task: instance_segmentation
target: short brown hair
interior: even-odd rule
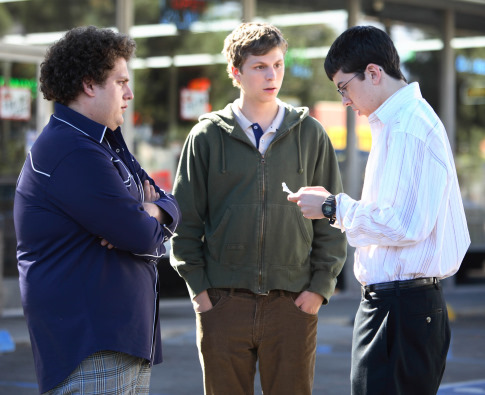
[[[49,48],[40,68],[40,88],[46,100],[53,100],[62,104],[68,105],[77,98],[83,89],[83,81],[92,80],[95,84],[104,85],[109,73],[114,67],[117,60],[123,57],[127,62],[134,54],[136,45],[133,39],[124,34],[114,32],[110,29],[102,29],[92,26],[71,29],[58,41]]]
[[[279,29],[270,24],[264,23],[249,22],[247,23],[242,23],[227,36],[224,42],[224,47],[222,51],[226,58],[227,62],[227,71],[229,76],[233,81],[233,85],[237,87],[240,85],[234,78],[232,74],[232,66],[242,72],[242,67],[248,56],[253,55],[258,56],[266,54],[274,48],[279,47],[285,55],[289,45]]]

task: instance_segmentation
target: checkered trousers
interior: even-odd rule
[[[149,389],[151,369],[147,360],[129,355],[124,353],[109,351],[103,351],[95,353],[83,360],[79,366],[60,384],[45,394],[52,395],[66,395],[70,394],[93,395],[149,395]]]

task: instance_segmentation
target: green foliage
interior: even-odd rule
[[[302,105],[311,107],[318,101],[325,100],[340,101],[340,97],[336,92],[333,83],[328,80],[323,65],[324,61],[323,54],[324,56],[323,47],[329,47],[336,37],[335,32],[330,28],[324,25],[319,25],[315,26],[303,26],[285,27],[282,31],[289,44],[289,49],[286,58],[286,62],[285,78],[281,92],[283,96],[295,96],[299,98]],[[308,48],[320,48],[322,56],[316,59],[308,59]],[[298,68],[302,71],[308,71],[301,75],[295,72]]]
[[[134,0],[134,21],[135,25],[155,24],[159,23],[160,15],[160,0]]]
[[[0,36],[3,35],[8,32],[12,24],[11,16],[8,10],[7,10],[3,4],[0,4]]]
[[[315,102],[322,100],[340,100],[333,84],[328,80],[323,67],[323,48],[330,45],[336,36],[333,30],[323,25],[310,27],[306,26],[287,27],[282,31],[289,43],[289,50],[286,56],[286,71],[280,98],[294,98],[304,106],[312,107]],[[183,140],[195,121],[187,121],[177,120],[176,130],[170,131],[170,98],[171,86],[171,72],[167,69],[136,70],[136,110],[141,116],[143,121],[148,123],[153,127],[155,135],[166,135],[159,140],[165,142],[175,139]],[[191,34],[184,32],[179,32],[178,36],[150,38],[137,41],[138,47],[137,56],[172,56],[184,54],[206,54],[219,55],[223,47],[223,42],[229,31],[217,32]],[[239,90],[233,86],[226,72],[226,64],[216,64],[208,66],[188,67],[176,69],[176,94],[194,78],[206,77],[211,81],[210,103],[213,110],[220,109],[239,96]],[[322,57],[315,59],[308,58],[308,48],[322,48]],[[178,117],[179,107],[178,102],[175,106]]]
[[[6,3],[12,18],[22,26],[24,33],[51,32],[60,31],[64,31],[77,26],[90,25],[94,25],[102,27],[115,26],[115,0],[29,0],[31,1]]]
[[[176,70],[164,69],[154,69],[138,70],[134,71],[135,107],[138,121],[151,125],[158,142],[163,144],[174,139],[184,139],[194,122],[179,120],[179,90],[186,87],[191,79],[203,77],[211,79],[210,104],[213,109],[220,109],[239,96],[239,90],[233,86],[227,75],[225,63],[205,66],[180,68]],[[335,33],[325,25],[287,27],[282,30],[289,43],[290,49],[287,55],[288,62],[284,81],[280,96],[296,98],[301,104],[310,107],[318,100],[340,100],[332,84],[328,80],[324,72],[322,59],[307,59],[306,54],[307,48],[322,47],[329,46],[335,37]],[[65,31],[75,26],[92,25],[103,27],[115,26],[117,0],[30,0],[25,2],[9,3],[6,7],[8,19],[23,27],[24,33],[31,33],[49,31]],[[137,39],[137,57],[142,58],[158,56],[170,56],[205,53],[215,55],[221,54],[224,39],[230,31],[199,33],[193,34],[183,31],[174,36]],[[134,0],[134,25],[157,24],[160,18],[160,1],[150,0]],[[266,10],[262,7],[260,15],[271,15],[273,8]],[[0,23],[2,19],[2,7],[0,7]],[[235,22],[234,28],[240,23]]]

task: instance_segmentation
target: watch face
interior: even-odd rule
[[[332,207],[328,205],[324,204],[322,208],[324,216],[325,215],[331,215],[332,213]]]

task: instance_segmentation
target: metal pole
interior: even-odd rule
[[[345,170],[343,177],[344,191],[350,196],[355,199],[359,199],[362,186],[361,176],[360,178],[361,170],[359,167],[356,130],[356,121],[355,114],[349,106],[346,115],[347,133],[347,137],[345,163]],[[344,268],[345,293],[352,295],[357,295],[360,291],[360,285],[356,280],[353,272],[355,248],[348,245],[347,252],[347,259]],[[360,16],[361,4],[361,0],[348,0],[347,6],[348,12],[348,28],[357,25]]]
[[[178,99],[179,95],[178,90],[178,68],[173,62],[169,70],[170,74],[169,89],[169,138],[170,142],[175,141],[177,137],[178,115]],[[174,59],[174,56],[171,58]]]
[[[43,92],[37,91],[36,104],[37,109],[36,116],[36,135],[38,136],[42,131],[44,126],[48,123],[50,116],[53,112],[53,102],[43,99]],[[41,62],[38,62],[36,66],[37,74],[37,81],[40,81],[40,66]]]
[[[347,112],[346,116],[347,122],[347,132],[345,177],[343,181],[345,192],[354,199],[358,199],[361,189],[361,180],[358,159],[358,155],[356,129],[356,123],[355,114],[350,107],[347,107]],[[348,28],[356,25],[359,18],[360,10],[360,0],[348,0]]]
[[[4,228],[5,220],[4,222],[4,217],[0,212],[0,316],[2,315],[4,306],[5,304],[5,290],[3,278],[4,278],[3,274],[4,270],[4,239],[5,241],[4,232]]]
[[[119,33],[129,34],[130,30],[133,25],[134,17],[134,13],[133,0],[117,0],[116,17],[116,23]],[[124,123],[122,128],[125,141],[130,151],[134,149],[134,126],[133,122],[135,101],[133,99],[131,105],[128,106],[124,116]],[[130,83],[131,89],[135,92],[133,71],[128,63],[128,69],[131,76]]]
[[[455,34],[455,15],[453,10],[448,9],[444,11],[443,22],[443,41],[444,45],[442,53],[442,68],[440,76],[440,85],[441,89],[440,100],[440,117],[447,131],[453,154],[455,152],[456,116],[456,76],[454,63],[454,51],[451,45],[451,41]]]
[[[456,79],[454,55],[454,50],[451,45],[451,41],[455,34],[455,14],[453,10],[449,9],[444,11],[443,20],[443,45],[440,79],[441,94],[440,95],[440,117],[446,129],[451,147],[452,152],[455,153],[456,105]],[[454,288],[456,284],[456,275],[443,280],[443,287],[448,290]]]
[[[1,156],[0,160],[2,164],[7,164],[9,159],[8,147],[10,139],[11,129],[11,121],[8,119],[2,119],[1,122],[0,147],[1,151]],[[3,75],[6,87],[10,86],[11,71],[12,65],[12,61],[7,59],[3,65]]]
[[[244,22],[249,22],[253,20],[255,16],[256,12],[256,0],[243,0],[243,14],[242,18]]]

